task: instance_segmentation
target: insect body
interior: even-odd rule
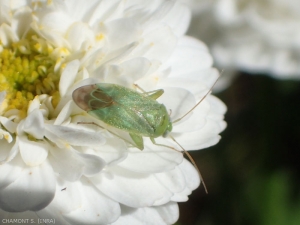
[[[112,126],[128,132],[136,146],[137,147],[142,150],[144,147],[142,137],[150,137],[153,143],[155,143],[154,138],[161,136],[166,136],[166,134],[172,130],[172,123],[165,106],[157,102],[156,99],[163,94],[163,90],[158,90],[153,92],[139,93],[131,89],[116,84],[100,83],[80,87],[73,92],[73,99],[78,106],[93,116]]]
[[[158,90],[150,92],[140,93],[136,91],[116,84],[98,83],[77,88],[72,95],[74,101],[79,107],[87,112],[94,117],[101,120],[105,123],[122,130],[128,132],[133,141],[135,146],[141,150],[143,150],[144,146],[143,137],[149,137],[154,144],[163,146],[175,149],[169,146],[156,143],[154,139],[161,136],[166,137],[168,133],[172,130],[172,122],[165,106],[155,100],[165,92],[162,90]],[[195,166],[203,183],[206,192],[207,194],[207,190],[200,172],[195,162],[186,150],[171,136],[170,137],[173,141],[177,143]],[[185,114],[173,122],[174,123],[178,122],[198,106],[206,97],[210,92],[212,88],[211,88],[200,101]]]

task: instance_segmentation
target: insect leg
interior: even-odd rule
[[[144,144],[142,136],[131,133],[129,133],[129,134],[133,141],[136,145],[136,147],[140,149],[141,150],[145,149],[144,148]]]
[[[199,169],[191,155],[182,147],[183,146],[179,144],[175,139],[175,138],[170,135],[169,136],[179,147],[180,145],[180,147],[187,156],[192,163],[196,169],[199,175],[201,181],[202,181],[206,194],[208,194],[208,191],[203,178]]]
[[[155,145],[169,148],[178,152],[182,153],[182,151],[178,150],[177,149],[167,145],[161,144],[156,143],[155,139],[150,137],[151,142]]]
[[[149,98],[150,96],[150,98],[155,100],[161,96],[164,92],[164,90],[160,89],[158,90],[157,90],[145,93],[145,95],[146,93]]]
[[[147,92],[140,87],[139,85],[135,84],[134,84],[137,88],[143,92],[147,97],[151,97],[150,98],[155,100],[161,96],[164,92],[164,90],[162,89],[155,90],[153,91]]]
[[[169,137],[183,150],[181,151],[180,151],[170,146],[165,145],[156,143],[154,139],[155,138],[150,138],[150,139],[154,145],[156,145],[170,148],[171,149],[185,154],[189,159],[192,163],[196,169],[199,175],[201,181],[202,181],[206,194],[208,193],[208,191],[203,178],[199,169],[191,155],[176,141],[175,138],[169,135]]]

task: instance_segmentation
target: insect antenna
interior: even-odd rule
[[[171,123],[174,123],[179,122],[181,120],[191,112],[198,106],[199,106],[202,101],[210,94],[213,88],[219,79],[222,73],[221,71],[221,73],[215,81],[207,93],[201,98],[199,102],[195,105],[182,116],[177,119],[176,120]]]
[[[143,89],[137,84],[132,84],[143,93],[145,93],[147,92]]]
[[[196,163],[192,157],[188,152],[188,151],[185,150],[182,145],[179,144],[173,136],[169,135],[169,136],[183,151],[183,152],[189,159],[192,163],[196,169],[199,175],[200,179],[203,184],[203,186],[205,190],[206,194],[208,194],[208,191],[203,178],[199,169]]]

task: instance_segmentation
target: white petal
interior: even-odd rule
[[[0,160],[0,164],[11,161],[17,154],[19,151],[19,141],[17,136],[15,143],[9,143],[6,141],[4,141],[0,140],[1,146]]]
[[[186,186],[186,182],[185,177],[181,171],[178,167],[177,167],[173,169],[173,170],[155,174],[155,177],[167,188],[173,193],[175,193],[183,191]]]
[[[165,188],[153,175],[146,176],[142,174],[134,172],[129,171],[121,167],[113,167],[106,171],[111,175],[104,175],[96,177],[91,177],[90,180],[94,183],[97,188],[112,199],[125,205],[132,207],[142,207],[151,206],[158,203],[163,204],[169,201],[172,195],[172,193]]]
[[[82,51],[86,50],[94,44],[93,42],[95,37],[94,32],[89,28],[87,24],[78,22],[77,23],[73,23],[72,25],[68,30],[66,37],[72,46],[73,51],[77,51],[81,50]]]
[[[14,122],[13,122],[5,117],[0,116],[0,122],[9,132],[14,133],[16,132],[17,126],[18,124]]]
[[[69,62],[61,75],[60,81],[59,84],[60,96],[63,97],[65,96],[68,90],[72,84],[73,84],[79,68],[79,62],[78,60],[74,60],[70,62]]]
[[[144,35],[138,46],[133,52],[132,54],[136,55],[137,56],[143,55],[150,60],[154,60],[153,59],[161,61],[165,61],[171,54],[176,44],[177,40],[177,39],[170,28],[166,26],[164,26],[150,32]]]
[[[59,174],[64,179],[68,181],[73,181],[71,182],[78,180],[82,176],[84,168],[84,165],[75,157],[73,153],[67,150],[63,149],[57,149],[59,148],[51,150],[51,155],[49,158],[49,160],[52,166],[54,171]]]
[[[107,39],[109,40],[109,44],[112,51],[114,51],[114,50],[132,43],[137,40],[142,33],[139,26],[138,25],[135,20],[123,18],[121,19],[115,20],[111,22],[105,24],[107,29],[108,34],[107,35]]]
[[[147,1],[149,2],[143,1],[137,1],[139,2],[129,1],[131,2],[127,2],[127,4],[133,4],[133,6],[137,8],[136,11],[137,11],[133,18],[141,23],[146,33],[155,29],[160,25],[161,25],[162,21],[167,14],[171,11],[175,4],[175,2],[171,1],[161,2],[163,3],[156,1]]]
[[[117,64],[125,60],[128,60],[128,55],[132,53],[132,51],[138,46],[138,42],[134,42],[116,50],[111,52],[108,52],[105,56],[105,60],[102,61],[103,64],[106,63],[114,64],[115,63]],[[94,75],[95,73],[98,77],[99,76],[98,74],[102,72],[103,68],[100,67],[99,69],[94,71]],[[139,56],[140,58],[140,55]]]
[[[179,212],[178,205],[172,202],[165,205],[156,207],[148,207],[135,209],[124,206],[123,205],[121,209],[122,211],[122,216],[114,223],[111,224],[113,225],[142,225],[140,224],[147,225],[166,225],[173,224],[177,221],[179,216]]]
[[[44,135],[44,120],[43,115],[40,110],[36,109],[35,109],[27,116],[23,125],[23,132],[25,132],[32,135],[34,137],[38,139],[43,139]]]
[[[207,90],[207,87],[202,84],[203,83],[201,79],[199,82],[199,79],[189,79],[188,74],[185,74],[185,77],[169,77],[165,79],[161,79],[157,85],[156,89],[157,88],[167,89],[165,88],[168,87],[177,87],[179,88],[188,90],[190,92],[195,95],[200,91],[203,90]]]
[[[4,24],[2,23],[0,27],[0,37],[1,43],[5,46],[11,43],[11,42],[15,42],[19,41],[19,37],[17,37],[16,33],[13,31],[11,27],[4,23]]]
[[[226,113],[227,109],[226,105],[219,99],[214,96],[213,97],[212,95],[207,98],[208,102],[209,101],[211,108],[211,112],[215,112],[213,113],[211,113],[210,116],[214,115],[215,116],[216,114],[224,117],[224,113]]]
[[[167,225],[168,224],[173,224],[178,220],[179,216],[179,209],[178,204],[173,202],[170,202],[166,204],[161,206],[153,207],[156,211],[157,210],[160,215]]]
[[[171,121],[173,121],[183,115],[196,104],[196,102],[194,96],[187,90],[181,88],[171,87],[167,87],[169,88],[164,88],[164,94],[157,99],[157,101],[162,103],[166,106],[167,110],[171,110]]]
[[[1,139],[0,142],[1,149],[0,154],[0,163],[1,165],[4,161],[5,162],[6,159],[11,149],[12,149],[13,143],[9,143],[5,140]]]
[[[88,15],[89,17],[89,21],[88,23],[92,26],[98,22],[103,21],[108,21],[113,20],[119,18],[120,15],[123,11],[122,4],[123,2],[119,0],[110,0],[108,1],[96,1],[97,5],[96,7],[93,7],[93,12],[90,12],[92,13]],[[84,1],[82,1],[82,3],[85,7],[86,6],[86,2]],[[82,10],[83,9],[79,8],[79,12],[82,12]],[[76,18],[78,15],[79,14],[75,14]]]
[[[199,187],[200,183],[200,178],[195,168],[190,162],[185,159],[182,164],[179,165],[179,169],[181,170],[183,175],[184,175],[186,184],[185,189],[180,192],[176,192],[172,198],[173,201],[179,202],[186,201],[188,200],[187,196],[191,194],[192,191]]]
[[[48,143],[43,140],[32,141],[27,138],[27,136],[19,136],[19,148],[22,158],[26,164],[26,165],[31,166],[37,166],[43,163],[46,159],[48,155],[48,150],[50,146]]]
[[[15,12],[11,22],[12,29],[13,28],[20,38],[25,38],[25,36],[29,30],[32,19],[32,14],[31,16],[32,10],[28,7],[23,7],[25,8],[21,8]]]
[[[2,129],[0,129],[0,139],[4,139],[2,138],[6,139],[6,140],[8,143],[12,142],[13,139],[10,133]]]
[[[97,190],[87,179],[81,179],[80,181],[71,183],[69,182],[62,181],[60,185],[56,189],[55,198],[49,206],[43,210],[36,213],[40,216],[43,216],[43,218],[57,218],[56,224],[59,220],[63,224],[81,225],[84,224],[94,224],[105,225],[110,223],[114,221],[119,217],[120,213],[120,208],[118,203],[110,199]]]
[[[127,158],[128,154],[128,148],[124,141],[113,136],[112,138],[106,138],[106,144],[103,146],[94,147],[91,149],[89,149],[84,153],[96,155],[102,158],[108,165],[113,164],[111,165],[115,165]]]
[[[207,51],[200,51],[198,46],[195,48],[194,46],[190,47],[184,46],[178,46],[180,47],[176,48],[174,53],[170,58],[167,65],[171,65],[172,67],[172,74],[173,72],[175,77],[179,75],[183,76],[187,73],[196,71],[201,72],[198,70],[202,70],[211,67],[213,62],[212,58]]]
[[[39,109],[40,107],[40,100],[38,96],[36,96],[31,102],[29,105],[27,112],[28,115],[31,115],[29,114],[35,110],[35,109]]]
[[[196,131],[203,128],[205,126],[210,109],[210,104],[206,101],[202,101],[197,107],[190,112],[187,116],[182,119],[185,122],[179,121],[173,124],[173,128],[172,132],[174,132],[183,133]],[[188,112],[191,108],[189,110],[184,113],[188,113]],[[186,114],[182,114],[181,116],[185,115]]]
[[[144,138],[144,142],[145,146],[144,150],[138,150],[137,148],[129,149],[128,152],[128,157],[119,164],[121,166],[132,171],[143,173],[149,173],[149,174],[153,173],[162,172],[172,169],[180,163],[182,162],[183,157],[182,153],[178,152],[166,147],[154,145],[151,141]],[[156,142],[159,144],[163,144],[173,146],[168,142],[162,138],[156,138]]]
[[[7,163],[3,164],[0,164],[0,170],[1,174],[0,179],[0,189],[2,189],[4,188],[15,181],[18,177],[19,175],[22,171],[22,167],[17,167],[15,166],[11,163]],[[23,166],[24,164],[20,157],[18,156],[12,161],[15,163],[22,163],[19,165]]]
[[[70,27],[73,22],[71,18],[67,14],[60,10],[57,10],[49,13],[47,13],[42,17],[40,22],[43,27],[43,29],[55,30],[59,33],[63,33]]]
[[[74,110],[75,104],[72,100],[69,100],[69,98],[64,98],[64,99],[60,101],[60,102],[56,108],[55,110],[58,114],[54,123],[54,125],[60,125],[64,123],[65,122],[70,119],[70,116],[73,111],[72,112],[73,108]]]
[[[200,178],[198,173],[194,166],[187,160],[185,159],[179,166],[180,169],[184,175],[186,180],[187,187],[191,190],[195,190],[200,184]]]
[[[51,148],[51,155],[54,156],[49,158],[54,169],[58,173],[65,179],[69,181],[75,181],[79,179],[82,175],[89,176],[94,175],[98,173],[104,168],[106,164],[104,160],[99,157],[95,155],[86,154],[80,153],[72,149],[65,149]]]
[[[37,211],[47,206],[52,200],[54,196],[55,188],[55,178],[51,166],[46,162],[37,167],[28,167],[23,164],[19,157],[13,160],[9,163],[4,164],[0,166],[0,170],[2,175],[1,178],[5,174],[9,174],[9,178],[14,177],[14,179],[7,179],[7,177],[3,180],[1,180],[0,201],[1,202],[0,207],[5,210],[11,212],[20,212],[28,210]],[[4,181],[7,185],[2,185]],[[15,166],[16,163],[20,166]]]
[[[6,92],[5,91],[1,91],[0,94],[0,105],[1,105],[5,98],[6,94]]]
[[[167,23],[170,27],[172,27],[173,32],[178,36],[181,36],[185,34],[189,26],[191,15],[190,10],[185,6],[183,6],[179,4],[174,4],[174,5],[170,11],[163,20],[163,22]]]
[[[185,149],[190,150],[197,150],[209,147],[215,144],[220,140],[220,136],[216,134],[218,134],[226,127],[226,123],[224,121],[218,122],[208,119],[206,122],[204,127],[199,130],[191,132],[185,133],[180,134],[182,135],[175,134],[177,133],[172,133],[173,136]]]
[[[75,4],[71,1],[65,1],[63,2],[63,6],[61,6],[62,2],[60,1],[55,1],[56,7],[64,9],[64,11],[68,16],[74,20],[88,21],[90,18],[92,13],[94,12],[95,8],[97,8],[101,6],[99,0],[90,0],[88,5],[87,3],[86,5],[86,1],[82,0],[78,0],[76,4]]]
[[[75,129],[71,127],[55,125],[46,125],[45,127],[47,131],[46,132],[46,137],[47,135],[52,139],[55,135],[56,137],[56,141],[60,140],[60,141],[65,143],[66,145],[81,146],[97,146],[102,145],[106,142],[105,141],[104,137],[98,132],[91,132],[83,130],[77,129]],[[51,137],[48,132],[52,133]]]
[[[110,83],[118,84],[127,87],[132,87],[136,80],[140,79],[141,77],[145,76],[151,65],[151,62],[145,58],[144,58],[138,57],[140,58],[135,58],[131,60],[129,60],[119,65],[120,66],[114,65],[110,66],[106,72],[105,82]]]

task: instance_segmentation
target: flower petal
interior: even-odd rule
[[[32,14],[31,16],[32,10],[28,7],[22,7],[15,12],[11,22],[11,26],[21,39],[22,38],[26,35],[27,31],[28,33],[29,28],[28,23],[29,25],[32,21]]]
[[[19,147],[22,158],[26,164],[26,165],[31,166],[37,166],[42,164],[46,159],[48,155],[49,144],[43,140],[32,141],[27,138],[27,136],[19,136]]]
[[[6,141],[4,141],[0,140],[1,145],[0,158],[0,164],[11,161],[17,154],[19,151],[19,141],[18,137],[17,137],[15,142],[11,143],[9,143]]]
[[[144,142],[145,147],[142,151],[136,148],[130,149],[128,151],[128,156],[126,159],[119,163],[119,166],[135,172],[144,173],[148,174],[162,172],[172,169],[176,166],[182,162],[183,157],[182,153],[178,152],[166,147],[155,145],[149,140],[148,141],[145,137]],[[160,144],[170,145],[171,149],[173,146],[163,138],[156,138],[157,143]]]
[[[186,184],[185,189],[180,192],[176,192],[172,197],[172,201],[181,202],[189,200],[187,196],[191,194],[192,191],[199,187],[200,183],[200,178],[195,168],[190,162],[185,159],[182,164],[179,165],[179,169],[181,170],[183,175],[184,175]]]
[[[49,158],[54,169],[58,173],[65,179],[69,181],[75,181],[79,179],[82,175],[89,176],[94,175],[98,173],[104,168],[106,164],[104,160],[99,157],[95,155],[86,154],[80,153],[76,151],[71,148],[70,149],[62,148],[63,149],[55,148],[51,148],[51,155],[54,156]]]
[[[4,139],[2,138],[6,139],[6,140],[8,143],[12,142],[13,139],[10,133],[2,129],[0,129],[0,139]]]
[[[55,188],[55,179],[52,168],[46,161],[38,167],[28,167],[23,164],[19,156],[15,158],[15,159],[8,163],[4,164],[0,166],[0,170],[3,178],[3,174],[9,174],[9,178],[14,177],[14,179],[10,179],[10,183],[8,183],[8,179],[4,175],[5,179],[0,181],[0,185],[2,182],[0,193],[0,206],[3,210],[11,212],[22,212],[28,210],[37,211],[47,206],[52,200],[54,196]],[[3,187],[3,182],[7,183]],[[22,167],[14,165],[22,165]]]
[[[0,105],[1,105],[5,98],[6,94],[6,92],[5,91],[1,91],[0,94]]]
[[[55,195],[56,197],[47,208],[36,213],[44,218],[57,218],[56,223],[63,224],[81,225],[84,224],[109,224],[116,220],[120,215],[120,207],[118,203],[110,199],[97,190],[87,179],[81,179],[80,181],[69,183],[71,182],[61,181],[59,186],[57,186]]]
[[[172,193],[165,188],[153,175],[146,175],[134,172],[129,171],[121,167],[116,166],[110,168],[106,170],[107,175],[95,176],[90,178],[91,182],[101,191],[112,199],[125,205],[136,208],[137,207],[142,207],[151,206],[155,204],[162,204],[166,203],[171,199]]]
[[[38,139],[43,139],[44,135],[44,120],[43,115],[40,110],[36,109],[35,109],[27,116],[23,125],[23,132],[25,132],[29,134]]]
[[[58,114],[55,120],[54,125],[60,125],[64,123],[69,120],[70,120],[70,116],[72,112],[72,111],[75,107],[75,103],[71,100],[69,100],[66,102],[64,101],[68,99],[66,98],[65,98],[59,103],[55,110],[56,112],[56,114]]]
[[[81,51],[86,50],[92,46],[95,38],[94,32],[90,28],[87,24],[80,22],[75,22],[77,23],[73,23],[71,27],[68,30],[66,37],[72,46],[73,51],[76,51],[74,52],[81,50]]]
[[[171,120],[173,121],[183,115],[195,105],[196,103],[194,96],[187,90],[185,89],[173,87],[166,87],[168,88],[164,88],[164,93],[157,101],[162,103],[166,106],[167,110],[171,110]]]
[[[47,125],[45,126],[46,130],[46,136],[50,138],[53,142],[58,142],[65,143],[65,145],[82,146],[97,146],[102,145],[106,142],[105,141],[104,137],[98,132],[91,132],[79,129],[75,129],[71,127],[55,125]]]
[[[114,223],[111,224],[113,225],[138,225],[142,224],[153,225],[166,225],[173,224],[178,220],[179,216],[179,212],[178,205],[175,203],[171,202],[169,203],[161,206],[140,208],[136,209],[125,206],[122,206],[121,211],[122,209],[122,217],[121,217]]]
[[[16,42],[19,41],[19,37],[16,34],[12,29],[11,27],[4,23],[2,23],[0,27],[0,37],[1,43],[5,46],[12,42]]]
[[[114,20],[105,24],[106,26],[107,34],[107,38],[109,41],[108,45],[109,44],[111,51],[115,51],[114,50],[122,47],[132,43],[136,41],[142,33],[139,26],[138,27],[137,21],[132,20],[134,19],[121,18],[121,19]]]
[[[186,186],[186,182],[185,177],[181,171],[178,167],[176,167],[172,170],[161,173],[159,173],[155,174],[155,177],[169,190],[173,193],[177,193],[183,191]],[[198,174],[197,175],[198,177]]]
[[[18,124],[10,120],[5,117],[0,116],[0,122],[9,132],[14,133],[16,132],[17,126]]]
[[[152,59],[158,60],[163,62],[164,61],[170,56],[177,42],[177,38],[176,37],[172,31],[168,26],[163,26],[165,27],[160,27],[144,35],[142,40],[140,42],[136,49],[131,53],[135,56],[139,56],[142,55],[150,60],[154,60]]]
[[[79,68],[79,64],[80,65],[78,60],[74,60],[70,62],[69,62],[61,75],[59,86],[60,94],[61,97],[64,97],[66,94],[71,85],[73,84]]]
[[[106,145],[104,146],[100,146],[86,149],[85,153],[88,154],[96,155],[100,157],[109,165],[115,165],[127,158],[128,154],[128,148],[124,141],[120,139],[116,139],[114,136],[110,138],[106,138]]]
[[[135,59],[129,60],[119,65],[120,66],[114,65],[110,66],[106,72],[105,76],[105,82],[110,83],[118,84],[127,87],[131,88],[135,82],[137,80],[144,76],[145,76],[151,65],[151,62],[145,58],[136,58]]]
[[[8,142],[2,139],[0,139],[0,144],[1,148],[0,155],[0,164],[4,163],[13,145],[12,143],[8,143]]]
[[[178,4],[174,4],[174,5],[168,14],[167,13],[165,18],[164,16],[163,22],[167,23],[170,27],[172,27],[173,32],[178,36],[181,36],[185,34],[189,26],[190,21],[191,19],[191,15],[190,11],[187,7],[177,3]]]

